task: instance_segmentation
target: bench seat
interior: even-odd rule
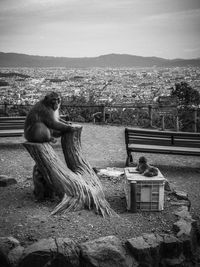
[[[15,137],[22,136],[24,132],[24,130],[22,129],[11,129],[7,130],[9,129],[3,129],[5,130],[0,130],[0,137]]]
[[[24,129],[24,125],[25,117],[19,116],[17,117],[0,117],[0,137],[17,137],[22,136],[24,132],[23,127]]]
[[[133,158],[132,154],[133,152],[154,153],[166,154],[183,155],[196,156],[200,156],[200,133],[181,132],[165,131],[152,130],[135,128],[125,128],[125,139],[127,154],[126,166],[133,162]]]
[[[200,156],[200,148],[187,147],[173,146],[156,146],[155,148],[155,145],[137,144],[130,144],[129,146],[128,144],[128,149],[133,152],[141,152],[152,153],[169,154],[186,155],[184,154],[196,156]]]

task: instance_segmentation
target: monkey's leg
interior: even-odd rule
[[[41,122],[38,122],[33,125],[33,126],[28,132],[26,135],[29,142],[38,142],[36,143],[50,142],[51,140],[51,133],[50,131],[45,124]]]

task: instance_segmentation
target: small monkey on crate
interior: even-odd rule
[[[138,171],[140,175],[141,174],[147,177],[151,177],[159,175],[158,174],[158,169],[156,167],[152,166],[147,163],[147,159],[143,156],[139,158],[139,162],[136,168],[136,171]]]
[[[24,135],[27,141],[32,142],[36,142],[40,143],[47,142],[51,142],[55,143],[56,141],[55,137],[59,137],[65,132],[72,130],[71,124],[61,119],[59,115],[59,110],[61,102],[61,99],[58,93],[52,92],[50,92],[52,93],[47,94],[44,98],[35,104],[29,112],[26,118],[24,128]]]

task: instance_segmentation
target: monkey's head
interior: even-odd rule
[[[139,163],[146,164],[147,163],[147,159],[143,156],[142,155],[139,159]]]
[[[44,99],[43,102],[45,106],[50,107],[55,111],[56,110],[60,107],[61,99],[58,93],[52,92],[48,94],[47,94]]]

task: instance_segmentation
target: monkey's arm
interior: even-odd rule
[[[59,122],[60,121],[66,124],[71,125],[72,125],[72,123],[68,121],[66,121],[61,118],[59,118]]]
[[[60,131],[63,132],[70,131],[74,128],[69,124],[63,123],[64,122],[54,120],[54,121],[49,122],[49,128],[53,129],[54,130]]]
[[[48,128],[59,131],[63,132],[70,131],[71,131],[73,127],[65,122],[65,123],[59,120],[60,119],[55,117],[53,112],[52,111],[48,109],[43,112],[43,122]]]
[[[139,171],[139,167],[138,164],[135,170],[138,171]]]

